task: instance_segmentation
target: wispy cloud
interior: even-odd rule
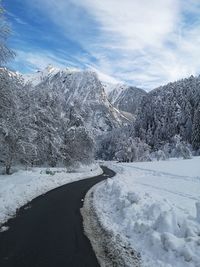
[[[200,11],[198,1],[189,1],[190,3],[183,1],[169,0],[163,1],[155,0],[151,1],[145,0],[136,1],[126,0],[122,1],[106,0],[99,1],[95,0],[87,0],[81,3],[86,6],[95,17],[99,21],[102,33],[107,37],[107,43],[96,49],[100,59],[99,61],[101,70],[105,65],[109,65],[110,75],[112,74],[116,76],[120,79],[132,82],[138,86],[142,86],[146,88],[152,88],[166,82],[175,80],[189,75],[198,73],[200,65],[200,57],[199,42],[200,28],[199,17]],[[110,57],[110,53],[115,55],[116,58]]]
[[[12,18],[15,22],[16,23],[23,25],[27,25],[27,22],[26,22],[22,19],[18,17],[11,12],[6,11],[6,15],[9,17],[13,17]]]
[[[40,0],[31,1],[25,0],[30,7],[30,10],[35,9],[46,17],[56,25],[58,30],[65,38],[69,38],[78,44],[82,51],[68,51],[68,55],[63,61],[62,57],[63,53],[59,54],[47,50],[43,55],[35,56],[28,55],[29,62],[34,65],[42,66],[46,63],[67,64],[73,64],[83,67],[89,67],[97,71],[101,77],[107,81],[124,81],[144,88],[151,89],[167,82],[175,80],[193,74],[198,74],[200,67],[200,2],[193,0],[167,0],[163,1],[157,0],[125,0],[121,1],[111,0],[67,0]]]

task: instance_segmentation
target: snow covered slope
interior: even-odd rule
[[[102,224],[107,231],[113,231],[115,235],[119,234],[122,240],[131,244],[132,248],[141,254],[142,262],[142,266],[149,267],[199,267],[200,259],[200,156],[189,160],[174,160],[155,162],[131,163],[110,163],[109,166],[117,172],[117,177],[110,179],[96,187],[94,193],[94,202],[97,213]]]
[[[117,84],[119,85],[113,85],[113,90],[110,90],[109,94],[108,92],[108,98],[111,104],[112,103],[117,109],[134,114],[136,114],[137,111],[140,106],[141,101],[144,95],[145,96],[147,94],[144,90],[134,87],[122,84]]]

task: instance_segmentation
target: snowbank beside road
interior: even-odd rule
[[[81,208],[81,212],[83,219],[83,224],[85,233],[89,239],[95,252],[98,261],[102,267],[108,267],[113,266],[122,267],[126,266],[127,267],[140,267],[141,259],[140,254],[135,251],[129,244],[126,240],[122,240],[121,237],[113,232],[112,228],[106,228],[104,224],[101,219],[103,219],[98,215],[99,210],[97,210],[94,204],[94,200],[95,196],[94,196],[96,189],[101,183],[96,185],[87,192],[84,202],[83,208]]]
[[[7,221],[11,217],[15,215],[17,209],[24,205],[36,197],[49,191],[55,188],[71,182],[83,179],[88,178],[102,174],[102,169],[96,164],[88,166],[83,166],[75,172],[71,173],[66,172],[66,169],[62,168],[33,168],[29,170],[25,171],[21,170],[11,175],[0,175],[0,225]]]
[[[160,162],[144,163],[110,163],[109,166],[119,174],[112,179],[108,179],[107,181],[96,186],[93,192],[93,203],[102,226],[108,231],[112,231],[115,236],[119,235],[125,242],[130,243],[132,248],[141,254],[142,262],[142,266],[149,267],[155,266],[162,267],[200,267],[200,158],[196,157],[189,160],[177,160]]]

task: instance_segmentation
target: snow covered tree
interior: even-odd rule
[[[192,132],[192,144],[195,150],[196,150],[200,149],[200,103],[195,111],[194,116],[194,118]]]
[[[61,132],[61,125],[62,121],[61,112],[62,108],[60,104],[59,94],[55,91],[49,90],[43,90],[43,88],[37,88],[31,92],[30,99],[31,99],[30,108],[30,112],[32,115],[30,121],[30,125],[31,129],[35,132],[33,143],[36,149],[35,157],[32,158],[32,164],[35,165],[47,164],[51,166],[51,167],[55,167],[58,162],[61,158],[60,148],[62,143]]]
[[[114,158],[115,159],[122,162],[126,162],[143,161],[147,161],[150,159],[149,154],[149,146],[142,141],[138,138],[134,138],[130,137],[127,139],[120,143],[119,147],[116,148],[116,150]]]
[[[6,170],[6,174],[9,174],[12,165],[15,160],[21,161],[19,160],[26,161],[27,156],[31,150],[30,145],[31,147],[30,136],[29,122],[26,118],[26,113],[22,103],[19,96],[23,87],[23,85],[17,77],[12,75],[8,70],[2,68],[0,71],[0,152],[0,162],[5,166]]]
[[[10,49],[8,47],[6,43],[8,37],[10,33],[10,30],[8,24],[6,22],[4,15],[4,8],[2,6],[1,0],[0,2],[0,66],[5,63],[10,59],[14,57],[14,52]]]
[[[77,106],[73,103],[66,105],[65,99],[63,98],[63,94],[59,89],[51,88],[47,88],[43,83],[32,90],[30,98],[31,102],[30,104],[32,117],[30,123],[31,128],[36,132],[33,143],[36,148],[36,154],[32,161],[32,165],[38,165],[45,164],[54,167],[58,164],[63,164],[67,166],[74,166],[79,164],[79,162],[86,163],[91,162],[94,157],[94,143],[84,125],[82,118],[79,114],[79,109],[77,112]]]
[[[190,159],[192,156],[192,154],[188,144],[186,142],[182,141],[182,137],[181,139],[180,135],[175,135],[172,139],[172,144],[171,155],[169,156],[179,158],[179,157],[183,157],[183,159]]]
[[[163,143],[171,142],[171,138],[176,135],[180,135],[183,141],[190,143],[192,142],[192,137],[193,119],[195,111],[200,100],[200,77],[195,77],[191,76],[191,77],[172,83],[166,85],[153,90],[143,97],[138,114],[136,121],[135,127],[136,131],[136,135],[145,141],[152,147],[154,151],[159,150]]]
[[[167,158],[165,152],[163,150],[159,149],[159,150],[152,152],[150,156],[151,158],[151,160],[155,160],[156,158],[157,161],[162,160],[166,160]]]
[[[134,137],[134,128],[133,128],[129,126],[114,130],[101,137],[101,141],[98,144],[98,146],[97,157],[101,158],[105,160],[117,160],[121,162],[146,161],[145,160],[150,160],[149,153],[149,146],[143,141],[139,139],[141,138]]]
[[[13,159],[15,155],[18,136],[17,131],[19,127],[19,120],[17,112],[17,98],[15,88],[16,85],[14,80],[9,77],[8,73],[2,69],[0,71],[0,147],[1,145],[0,161],[5,165],[6,169],[6,173],[9,174]]]
[[[89,132],[85,127],[82,119],[80,115],[77,114],[75,109],[73,108],[75,107],[70,107],[68,114],[69,116],[69,121],[67,126],[64,131],[63,142],[62,148],[61,149],[63,161],[66,166],[74,168],[75,167],[79,166],[80,163],[87,164],[91,163],[93,161],[94,157],[94,153],[95,145],[94,141]]]
[[[150,156],[152,160],[165,160],[171,157],[179,158],[181,157],[184,159],[190,159],[192,156],[192,150],[191,145],[184,141],[182,139],[180,135],[175,135],[175,136],[171,138],[170,142],[167,143],[163,142],[162,147],[161,145],[159,150],[154,149]]]

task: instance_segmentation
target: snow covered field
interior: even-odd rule
[[[120,235],[125,242],[129,242],[136,251],[141,253],[142,262],[142,266],[149,267],[159,266],[160,267],[200,267],[200,156],[189,160],[174,160],[155,162],[131,163],[111,163],[106,164],[117,172],[117,176],[102,183],[94,188],[94,203],[96,210],[101,222],[106,229]]]
[[[71,173],[67,173],[65,168],[31,168],[30,170],[24,171],[21,170],[11,175],[0,175],[0,225],[5,222],[11,217],[15,215],[17,209],[24,205],[36,197],[47,192],[48,191],[65,184],[75,181],[95,176],[101,174],[102,172],[101,168],[96,164],[88,166],[84,166],[75,172]]]

